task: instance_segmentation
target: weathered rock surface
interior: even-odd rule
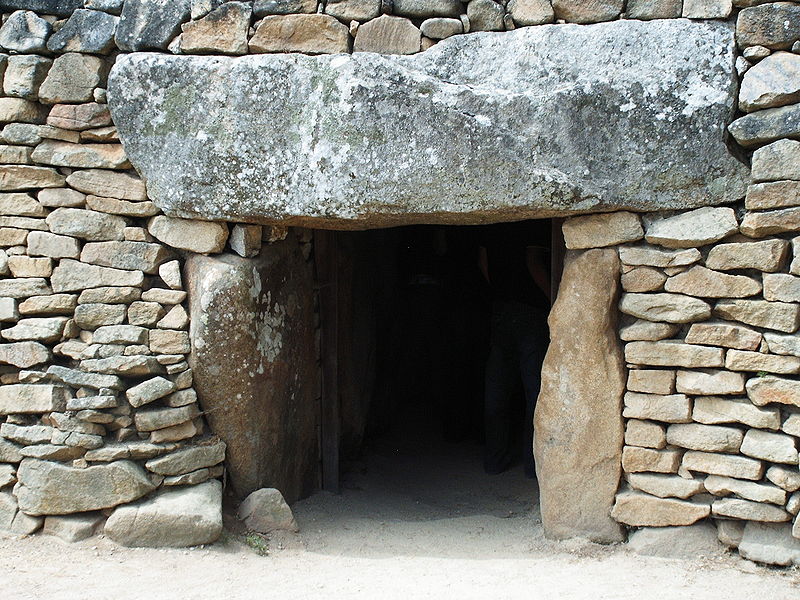
[[[114,36],[119,18],[101,11],[80,9],[75,11],[59,30],[49,38],[47,46],[51,52],[79,52],[105,54],[109,53],[114,47]]]
[[[758,45],[773,49],[788,49],[800,36],[800,6],[792,2],[774,2],[746,8],[739,13],[736,26],[736,38],[740,47]]]
[[[752,177],[754,181],[800,180],[800,141],[783,139],[758,149],[754,152],[752,162]]]
[[[402,58],[360,53],[349,56],[253,56],[238,58],[175,57],[147,54],[120,56],[109,80],[109,102],[129,158],[146,177],[152,199],[169,215],[267,222],[281,220],[355,228],[416,220],[461,222],[617,208],[688,208],[741,198],[746,170],[727,152],[720,135],[733,109],[732,34],[723,24],[672,20],[646,22],[629,20],[583,27],[557,26],[449,38],[422,54]],[[516,68],[495,68],[508,55],[525,57]],[[399,115],[420,115],[413,129],[397,121]],[[583,111],[589,93],[595,110]],[[323,171],[315,166],[323,159],[331,166]],[[349,112],[342,120],[340,104]],[[667,51],[675,60],[660,59]]]
[[[731,123],[729,130],[738,143],[745,147],[752,147],[771,142],[787,137],[797,137],[800,133],[800,103],[787,106],[784,106],[757,111],[746,115]]]
[[[697,265],[686,271],[670,278],[666,281],[664,289],[668,292],[711,298],[739,298],[753,296],[762,292],[762,284],[756,279],[741,275],[732,275],[716,271]]]
[[[279,490],[272,488],[263,488],[250,493],[239,506],[237,514],[238,518],[244,522],[248,529],[265,534],[277,530],[297,532],[299,529],[292,512]]]
[[[614,213],[583,216],[569,219],[563,224],[563,231],[566,247],[570,249],[581,249],[605,247],[639,240],[645,235],[638,215],[624,211],[614,212]]]
[[[246,53],[248,49],[247,38],[252,9],[251,5],[241,2],[227,2],[201,19],[190,22],[182,26],[181,45],[181,51],[189,53],[216,53],[237,55]]]
[[[167,2],[160,0],[127,0],[124,4],[115,37],[116,44],[123,51],[132,52],[150,49],[158,49],[165,50],[170,41],[180,32],[180,25],[189,19],[191,10],[191,0],[171,0]]]
[[[654,294],[640,293],[627,293],[622,296],[619,308],[621,312],[643,319],[673,323],[684,323],[703,320],[711,316],[711,308],[709,304],[699,299],[686,296],[681,294],[661,293]]]
[[[704,522],[686,527],[649,527],[634,532],[629,538],[628,545],[631,550],[641,555],[669,558],[696,559],[702,557],[710,557],[721,554],[723,549],[717,538],[717,529],[709,523]]]
[[[26,458],[21,462],[17,473],[18,485],[16,492],[21,510],[30,515],[55,514],[67,514],[108,508],[137,499],[153,490],[154,486],[146,476],[144,470],[134,463],[127,461],[118,461],[102,465],[96,465],[83,469],[75,468],[59,463]]]
[[[70,543],[74,543],[92,537],[103,520],[102,514],[95,512],[88,513],[46,517],[44,523],[43,533],[56,536],[65,541]]]
[[[690,525],[708,516],[711,510],[708,504],[695,503],[673,498],[660,498],[633,491],[626,491],[617,495],[616,500],[610,515],[619,522],[634,527],[652,527],[683,526]]]
[[[746,327],[729,323],[713,322],[693,323],[685,338],[686,343],[693,344],[719,346],[744,350],[757,350],[762,342],[762,334]]]
[[[266,16],[259,24],[249,43],[250,53],[278,53],[301,52],[312,54],[329,53],[343,53],[349,51],[349,29],[330,15],[314,14],[289,14],[285,15]]]
[[[413,54],[420,51],[421,32],[409,19],[387,15],[383,15],[360,26],[356,34],[353,48],[354,52],[375,52],[383,54]]]
[[[790,104],[800,100],[800,55],[787,52],[777,52],[762,60],[747,71],[743,77],[739,95],[739,108],[746,112]]]
[[[724,207],[719,208],[706,207],[660,219],[656,219],[647,225],[645,236],[648,242],[671,248],[687,248],[700,246],[717,241],[733,233],[738,231],[738,224],[733,209]]]
[[[739,552],[745,558],[762,563],[783,566],[800,565],[800,539],[793,537],[791,524],[773,524],[754,522],[748,522],[745,526],[744,534],[739,545]]]
[[[191,256],[185,270],[190,297],[192,351],[191,360],[199,401],[213,430],[227,445],[227,467],[232,486],[240,497],[266,486],[279,488],[291,503],[315,487],[317,463],[315,398],[317,393],[317,371],[314,338],[312,294],[313,278],[295,237],[291,234],[286,240],[266,246],[258,259],[245,259],[226,254],[219,257]],[[283,282],[278,288],[268,284],[275,281]]]
[[[215,479],[198,485],[165,489],[142,501],[117,508],[107,521],[103,532],[110,538],[121,545],[131,547],[183,547],[214,543],[222,532],[222,484]]]
[[[623,536],[621,529],[608,515],[619,483],[623,430],[621,407],[625,383],[624,363],[616,332],[616,305],[618,286],[619,259],[615,249],[598,249],[581,252],[570,251],[567,256],[559,294],[549,318],[551,340],[542,371],[542,386],[535,414],[534,452],[540,489],[542,519],[546,536],[561,539],[579,536],[602,542],[619,541]],[[579,322],[572,317],[578,309],[596,315],[591,321]],[[573,408],[568,413],[563,410],[565,403]]]
[[[780,239],[753,242],[718,244],[711,249],[706,260],[706,266],[710,269],[718,270],[755,269],[765,272],[774,272],[779,270],[785,262],[788,252],[788,241]],[[800,153],[797,158],[800,162]]]

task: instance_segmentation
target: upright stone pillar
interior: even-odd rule
[[[616,330],[620,263],[616,249],[594,249],[580,252],[572,250],[567,254],[558,296],[549,318],[551,341],[542,370],[542,386],[535,413],[534,449],[540,492],[542,521],[547,537],[558,539],[584,537],[596,542],[606,543],[624,541],[624,530],[609,516],[621,475],[621,456],[623,441],[622,401],[626,370]]]

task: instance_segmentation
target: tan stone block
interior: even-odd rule
[[[49,277],[52,273],[52,260],[49,258],[33,258],[26,256],[10,256],[8,259],[8,265],[14,277]]]
[[[347,53],[349,49],[349,29],[331,16],[315,14],[295,14],[293,15],[269,15],[261,21],[249,42],[249,53],[269,53],[300,52],[310,54]]]
[[[758,332],[740,325],[721,322],[692,323],[685,339],[686,343],[694,344],[720,346],[744,350],[758,350],[762,340],[762,334]]]
[[[623,449],[622,460],[622,466],[624,471],[628,473],[645,472],[668,473],[675,473],[680,465],[682,453],[680,450],[657,450],[648,448],[632,446],[625,446]]]
[[[766,274],[764,277],[764,298],[769,301],[786,302],[800,302],[800,278],[789,274]]]
[[[793,406],[800,407],[800,381],[787,379],[774,376],[752,377],[746,384],[746,389],[748,397],[753,404],[757,406],[763,406],[772,403],[784,404]]]
[[[692,395],[728,395],[745,393],[745,378],[743,374],[726,371],[698,370],[687,371],[682,370],[677,373],[676,389],[680,393]]]
[[[666,445],[666,441],[665,430],[663,426],[657,423],[633,419],[629,419],[626,423],[624,440],[626,445],[657,449],[663,449]]]
[[[722,398],[718,397],[696,397],[694,401],[694,406],[692,416],[692,420],[706,424],[741,423],[753,427],[767,429],[778,429],[780,424],[780,411],[776,408],[762,408],[755,406],[747,399]]]
[[[75,171],[67,177],[66,183],[74,189],[86,194],[132,201],[142,201],[147,200],[145,185],[143,181],[137,176],[130,174],[97,169]]]
[[[202,18],[183,24],[180,46],[182,53],[210,53],[238,55],[248,53],[247,37],[252,10],[252,6],[241,2],[228,2],[217,8]]]
[[[627,388],[629,391],[654,394],[668,395],[674,393],[675,389],[675,382],[676,374],[674,370],[631,369],[628,375]]]
[[[687,266],[698,262],[702,257],[699,251],[695,248],[683,250],[666,250],[645,246],[623,246],[619,248],[620,258],[623,264],[634,266],[650,266],[663,268]]]
[[[620,328],[620,338],[624,341],[659,341],[671,337],[677,333],[679,329],[679,325],[668,323],[659,323],[646,320],[637,320],[630,324]]]
[[[621,275],[621,281],[623,289],[627,292],[639,293],[646,292],[658,291],[662,289],[667,277],[661,270],[650,267],[636,267]]]
[[[762,212],[750,212],[745,215],[740,226],[740,231],[747,236],[757,238],[773,234],[788,233],[800,231],[800,207]]]
[[[7,191],[28,190],[46,188],[54,188],[63,187],[65,180],[64,176],[54,169],[47,167],[24,165],[6,165],[0,172],[0,191]]]
[[[625,477],[632,488],[662,498],[675,497],[685,499],[705,491],[704,485],[702,480],[685,478],[671,475],[642,473],[631,473]]]
[[[670,217],[658,218],[647,224],[645,237],[648,242],[671,248],[690,248],[705,245],[719,240],[730,235],[738,230],[738,223],[733,209],[725,207],[705,207],[681,213]]]
[[[782,268],[788,255],[788,241],[781,239],[752,242],[720,244],[711,249],[706,260],[706,266],[711,269],[719,270],[754,269],[766,272],[776,272]]]
[[[734,498],[727,498],[712,502],[712,514],[716,516],[732,518],[752,521],[769,522],[783,522],[791,520],[791,515],[783,509],[773,505]]]
[[[655,366],[673,366],[691,368],[722,367],[724,362],[723,358],[724,352],[721,348],[717,348],[687,344],[676,341],[660,341],[656,342],[638,341],[625,344],[625,358],[628,363]]]
[[[32,158],[35,162],[48,165],[77,168],[127,169],[131,166],[121,144],[77,144],[53,140],[44,140],[33,151]]]
[[[46,217],[47,211],[38,201],[28,194],[24,193],[0,193],[0,215],[8,215],[30,217]]]
[[[203,254],[221,252],[224,248],[229,234],[227,225],[222,223],[176,218],[160,215],[152,218],[148,223],[148,231],[158,240],[172,247]]]
[[[632,392],[627,392],[624,397],[623,416],[630,419],[649,419],[671,423],[685,423],[691,421],[691,400],[683,394],[663,395],[644,394]]]
[[[627,491],[618,494],[610,515],[619,522],[634,527],[648,527],[683,526],[690,525],[708,516],[712,510],[709,504],[691,502],[670,498],[660,498],[639,492]]]
[[[800,471],[794,468],[788,468],[783,466],[773,465],[767,470],[766,479],[785,490],[789,492],[794,492],[800,489]]]
[[[749,210],[762,210],[792,207],[800,205],[800,181],[775,181],[777,182],[757,183],[749,186],[747,190],[745,201],[745,207]]]
[[[562,228],[567,249],[582,249],[606,247],[639,240],[644,234],[640,217],[634,213],[622,211],[619,212],[573,217],[565,221]]]
[[[375,52],[383,54],[413,54],[419,52],[421,48],[421,33],[411,20],[402,17],[384,15],[363,24],[357,29],[353,47],[353,52]]]
[[[163,329],[157,329],[150,332],[149,346],[151,351],[155,353],[166,354],[186,354],[190,352],[191,348],[188,333],[184,331],[179,331]]]
[[[663,288],[668,292],[711,298],[740,298],[752,296],[760,293],[762,289],[761,283],[755,279],[740,275],[731,275],[715,271],[698,265],[685,272],[668,279]]]
[[[798,452],[795,439],[791,436],[780,433],[768,432],[756,429],[751,429],[745,434],[741,449],[741,454],[776,463],[798,465]]]
[[[800,306],[796,304],[758,300],[724,300],[717,303],[714,309],[714,315],[726,319],[738,321],[747,324],[788,333],[794,333],[800,325]]]
[[[667,443],[676,446],[692,450],[697,450],[707,452],[723,452],[734,453],[738,452],[744,435],[741,430],[735,428],[691,423],[670,425],[667,430]]]
[[[757,502],[768,502],[782,506],[786,503],[787,497],[786,491],[778,487],[771,485],[739,480],[731,478],[714,475],[710,475],[704,481],[704,486],[707,491],[718,496],[726,496],[731,494],[735,494],[745,499]]]
[[[783,422],[781,426],[782,431],[796,437],[800,438],[800,413],[793,413],[788,416]]]
[[[711,308],[709,304],[701,300],[680,294],[660,293],[650,293],[646,294],[634,293],[624,293],[620,302],[620,311],[638,318],[659,322],[682,323],[704,320],[711,316]]]
[[[728,350],[726,357],[726,367],[731,370],[738,371],[767,372],[781,374],[795,374],[800,373],[800,357],[766,354],[737,350]]]
[[[741,456],[694,451],[687,451],[683,457],[681,468],[690,471],[750,480],[759,480],[764,474],[764,465],[760,461]]]

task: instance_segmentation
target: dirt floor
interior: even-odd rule
[[[320,493],[293,506],[302,532],[264,538],[240,532],[231,517],[223,539],[212,547],[176,550],[124,549],[99,536],[72,546],[44,534],[21,540],[0,536],[0,596],[3,600],[168,599],[340,598],[399,599],[421,598],[494,599],[703,599],[707,598],[785,600],[800,598],[800,571],[769,569],[727,554],[692,560],[646,558],[631,554],[624,546],[606,547],[584,542],[552,542],[544,539],[537,507],[535,482],[524,479],[520,467],[500,476],[488,477],[480,470],[480,448],[477,444],[443,445],[425,448],[427,460],[421,463],[409,449],[416,440],[386,440],[345,478],[342,495]]]

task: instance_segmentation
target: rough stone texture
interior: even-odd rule
[[[225,459],[225,452],[226,446],[224,442],[218,441],[214,443],[190,447],[159,457],[150,460],[145,464],[148,470],[160,475],[171,476],[188,473],[202,468],[211,467],[220,463]]]
[[[222,484],[215,479],[198,485],[178,488],[165,489],[139,502],[117,508],[107,520],[104,531],[107,536],[121,545],[131,547],[185,547],[212,543],[218,539],[222,532]]]
[[[793,436],[751,429],[746,434],[742,443],[741,453],[748,456],[777,463],[798,464],[798,451]]]
[[[292,14],[286,15],[267,16],[260,23],[249,42],[250,53],[278,53],[301,52],[311,54],[349,52],[349,29],[331,16],[316,14]],[[263,59],[258,62],[272,62]],[[273,101],[278,99],[272,95]]]
[[[689,297],[679,294],[662,293],[651,294],[627,293],[622,296],[619,308],[621,312],[640,318],[652,321],[662,321],[672,323],[684,323],[705,320],[711,316],[711,308],[709,304],[699,299]]]
[[[629,419],[626,423],[625,430],[625,445],[645,447],[656,449],[661,449],[665,447],[666,443],[665,431],[662,425],[655,423],[633,419]]]
[[[787,495],[786,491],[774,486],[739,480],[731,478],[710,475],[702,482],[705,489],[714,495],[723,496],[734,494],[746,499],[758,502],[767,502],[776,504],[782,506],[786,503]]]
[[[713,247],[709,252],[705,265],[710,269],[720,270],[755,269],[765,272],[774,272],[780,270],[786,261],[789,245],[786,240],[777,239],[754,242],[721,244]]]
[[[747,381],[746,388],[748,397],[756,406],[763,406],[770,403],[776,403],[800,407],[800,381],[782,378],[769,375],[767,376],[753,378]]]
[[[140,466],[128,461],[120,461],[79,469],[58,463],[26,458],[20,464],[17,475],[19,481],[16,492],[21,510],[30,515],[56,514],[67,514],[107,508],[135,500],[155,489]]]
[[[52,52],[79,52],[105,54],[109,53],[114,47],[114,36],[119,18],[101,11],[80,9],[75,11],[61,28],[48,39],[47,48]]]
[[[742,443],[743,433],[738,429],[731,427],[712,426],[692,423],[670,425],[667,431],[667,444],[684,448],[709,452],[726,452],[737,453]]]
[[[505,13],[504,6],[493,0],[470,0],[467,6],[467,14],[470,24],[470,31],[501,31],[505,29],[504,22],[504,17]]]
[[[676,373],[672,370],[657,370],[635,369],[628,372],[627,390],[635,392],[658,394],[672,394],[675,390],[675,383]]]
[[[653,449],[627,446],[623,448],[622,461],[622,468],[627,473],[649,472],[660,473],[676,473],[681,463],[681,453],[677,450],[668,450],[660,451]]]
[[[101,197],[108,197],[125,200],[136,201],[143,201],[147,199],[144,183],[138,177],[125,173],[120,173],[103,170],[90,169],[75,171],[67,177],[67,183],[72,187],[81,192]]]
[[[657,323],[645,320],[637,320],[620,328],[620,338],[624,341],[659,341],[673,336],[678,331],[679,326],[675,324],[665,323]]]
[[[770,352],[774,354],[787,355],[792,355],[800,357],[800,338],[794,335],[783,335],[770,332],[765,332],[764,337]]]
[[[227,466],[231,484],[240,498],[267,485],[279,488],[291,503],[309,492],[316,484],[317,454],[316,412],[314,408],[318,385],[313,320],[312,273],[294,236],[290,235],[286,240],[268,245],[258,259],[245,259],[226,254],[219,257],[191,256],[185,270],[190,297],[192,351],[191,360],[199,401],[213,430],[227,445]],[[280,288],[272,286],[273,281],[282,281]]]
[[[800,104],[767,109],[748,114],[734,121],[729,127],[730,132],[738,143],[747,148],[753,147],[778,140],[785,137],[797,137],[800,133]]]
[[[189,19],[191,10],[191,0],[126,0],[117,29],[115,37],[116,45],[123,51],[131,52],[152,49],[165,50],[170,41],[179,33],[181,23]]]
[[[773,302],[758,300],[724,300],[717,303],[714,309],[715,316],[738,321],[751,325],[789,333],[794,333],[800,325],[800,306],[791,303]]]
[[[608,516],[619,481],[623,431],[621,407],[625,381],[625,370],[616,330],[619,259],[615,249],[598,249],[581,252],[568,251],[558,297],[549,318],[551,340],[542,371],[542,386],[535,414],[534,452],[541,499],[542,522],[547,536],[560,539],[581,536],[602,543],[622,540],[622,529]],[[578,311],[591,313],[595,318],[581,322],[573,318]]]
[[[102,59],[98,57],[78,53],[70,52],[57,57],[54,61],[47,77],[39,89],[39,100],[48,104],[89,102],[93,100],[93,91],[104,79],[107,68]]]
[[[779,181],[754,184],[748,187],[745,204],[745,208],[749,210],[765,210],[779,208],[792,207],[800,205],[800,182],[792,181]]]
[[[717,241],[733,233],[738,231],[738,223],[733,209],[724,207],[720,208],[705,207],[699,209],[679,214],[675,216],[657,219],[647,225],[645,237],[648,242],[671,248],[687,248],[701,246]]]
[[[203,18],[183,25],[181,39],[181,51],[187,53],[244,54],[248,51],[247,39],[252,7],[242,2],[226,2]]]
[[[683,455],[682,468],[687,470],[739,479],[760,480],[764,472],[764,466],[760,461],[742,456],[711,453],[696,451],[688,451]]]
[[[738,547],[740,553],[743,557],[756,562],[781,566],[800,565],[800,539],[792,536],[792,526],[788,524],[773,524],[754,522],[746,523],[743,537]]]
[[[378,17],[381,13],[381,4],[380,0],[329,0],[325,5],[325,13],[330,15],[342,21],[347,22],[354,20],[362,22]],[[460,21],[458,21],[459,33],[461,32],[461,26]]]
[[[736,26],[736,37],[738,45],[743,48],[749,46],[759,45],[772,49],[789,49],[796,40],[800,39],[800,6],[792,2],[775,2],[746,8],[739,13]]]
[[[695,398],[692,419],[698,422],[708,424],[735,423],[741,423],[752,427],[770,429],[779,429],[781,420],[778,408],[762,408],[755,406],[748,399],[736,399],[713,397]]]
[[[688,397],[682,394],[661,395],[627,392],[624,397],[624,403],[623,416],[627,418],[640,419],[651,419],[671,423],[683,423],[691,420],[691,402]]]
[[[183,249],[198,253],[217,253],[223,250],[228,237],[228,227],[223,223],[173,218],[160,215],[152,218],[148,224],[148,230],[155,238],[171,247]]]
[[[272,488],[262,488],[251,493],[243,501],[238,509],[237,515],[239,519],[243,521],[249,530],[265,534],[278,530],[297,532],[299,528],[290,509],[279,490]]]
[[[718,540],[716,528],[711,523],[705,522],[686,527],[650,527],[639,530],[631,534],[628,541],[628,547],[637,554],[665,558],[695,559],[703,557],[712,557],[721,554],[723,549]]]
[[[636,473],[625,476],[629,483],[633,488],[662,498],[675,497],[682,499],[686,499],[705,491],[703,481],[668,475],[644,473]]]
[[[24,384],[8,384],[0,387],[0,414],[6,415],[11,414],[44,413],[54,411],[64,410],[69,395],[67,388],[50,385]]]
[[[800,100],[800,55],[787,52],[777,52],[767,57],[748,70],[743,77],[739,94],[739,106],[741,110],[747,112],[791,104]]]
[[[639,216],[629,212],[621,211],[612,213],[576,217],[566,220],[562,228],[565,242],[567,249],[584,249],[605,247],[638,240],[643,237],[644,233]]]
[[[383,57],[365,53],[333,57],[291,55],[232,58],[176,57],[147,54],[120,56],[108,81],[110,106],[130,159],[147,178],[151,198],[170,215],[266,222],[278,220],[354,228],[414,221],[470,222],[618,208],[687,208],[741,198],[746,170],[722,145],[722,129],[731,115],[734,85],[731,32],[721,23],[670,20],[645,22],[629,20],[583,27],[569,26],[526,28],[495,35],[455,36],[414,57]],[[397,114],[423,115],[413,128],[398,125]],[[509,55],[525,58],[500,70],[495,65]],[[323,172],[316,166],[322,158],[332,165]],[[590,96],[594,111],[583,110]],[[343,105],[349,118],[340,118]]]
[[[538,25],[553,22],[555,15],[550,0],[512,0],[507,4],[508,12],[511,16],[515,24],[523,26]]]
[[[732,10],[732,0],[683,0],[682,16],[686,18],[708,19],[711,18],[727,18],[730,14]]]
[[[681,16],[682,0],[628,0],[626,10],[627,14],[629,18],[646,20],[655,19],[676,18]]]
[[[720,348],[716,348],[687,344],[677,341],[663,341],[655,342],[639,341],[626,344],[625,349],[625,358],[627,362],[640,365],[661,366],[675,366],[689,368],[711,368],[722,367],[724,363],[723,359],[724,351]]]
[[[712,515],[753,521],[774,522],[784,522],[790,520],[791,515],[781,508],[773,505],[734,498],[717,499],[712,505]]]
[[[617,495],[615,503],[611,511],[611,516],[620,523],[635,527],[652,527],[683,526],[690,525],[708,516],[711,510],[708,504],[691,502],[672,498],[661,498],[633,491],[626,491]]]
[[[790,180],[800,180],[800,141],[783,139],[758,149],[754,152],[752,160],[752,178],[754,182],[767,181]]]
[[[691,395],[703,395],[707,396],[716,395],[742,394],[745,390],[745,378],[743,374],[726,371],[694,370],[690,371],[678,371],[676,386],[678,392]]]
[[[9,50],[21,53],[46,52],[46,41],[52,30],[52,26],[45,20],[41,18],[34,12],[26,10],[20,10],[12,13],[0,29],[0,47]]]
[[[696,265],[689,270],[669,278],[664,285],[665,292],[684,294],[709,298],[739,298],[757,295],[762,291],[762,284],[756,279],[741,275],[732,275],[715,271],[702,266]]]
[[[413,54],[419,52],[421,40],[421,32],[409,19],[384,15],[359,26],[356,35],[353,48],[354,52],[375,52],[383,54]]]
[[[562,19],[568,22],[575,23],[595,23],[605,21],[610,21],[616,19],[622,11],[624,3],[623,0],[553,0],[552,3],[556,19]]]
[[[49,516],[45,518],[44,524],[43,533],[56,536],[69,543],[74,543],[92,537],[103,520],[102,514],[94,512],[59,516]]]
[[[460,19],[456,19],[443,17],[428,18],[420,24],[420,29],[423,35],[429,38],[438,40],[447,38],[463,32],[463,25]]]
[[[729,323],[719,322],[693,323],[685,338],[686,343],[693,344],[720,346],[744,350],[756,350],[760,347],[762,340],[762,334],[746,327]]]
[[[661,270],[650,267],[637,267],[621,275],[621,281],[623,289],[627,292],[639,293],[662,290],[667,277]]]

